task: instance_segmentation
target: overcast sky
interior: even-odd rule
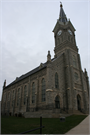
[[[41,61],[43,63],[47,61],[47,54],[48,50],[50,50],[52,58],[54,57],[54,35],[52,31],[59,17],[60,7],[60,1],[58,0],[27,0],[2,0],[0,4],[1,11],[0,12],[0,24],[1,28],[0,47],[0,101],[1,99],[3,82],[6,78],[6,85],[10,84],[10,83],[16,79],[16,77],[20,77],[21,75],[26,73],[40,65]],[[90,76],[90,45],[90,24],[89,26],[90,20],[90,1],[88,0],[78,0],[66,1],[62,0],[63,8],[67,17],[68,18],[69,18],[76,30],[75,34],[76,36],[76,42],[79,49],[79,53],[81,58],[82,69],[86,68],[88,72],[89,78]]]

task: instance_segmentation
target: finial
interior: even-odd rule
[[[50,55],[50,51],[48,51],[49,56]]]
[[[51,56],[50,51],[48,51],[47,60],[47,61],[51,61]]]
[[[4,82],[3,88],[7,87],[6,86],[6,79]]]
[[[62,3],[60,1],[60,7],[62,7]]]

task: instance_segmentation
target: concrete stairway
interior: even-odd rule
[[[40,118],[41,115],[43,118],[55,118],[66,117],[74,114],[77,115],[87,115],[77,110],[73,113],[69,114],[65,112],[64,111],[60,112],[60,109],[55,109],[53,110],[41,110],[34,112],[25,112],[24,115],[25,118]]]
[[[87,115],[85,114],[78,110],[77,110],[72,114],[79,115]]]
[[[60,111],[58,110],[57,109],[54,113],[53,110],[41,110],[43,111],[30,112],[25,112],[24,115],[25,118],[40,118],[41,115],[43,118],[59,118],[60,116]]]

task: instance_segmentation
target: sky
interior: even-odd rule
[[[13,81],[18,77],[26,73],[40,65],[40,63],[43,63],[47,61],[47,56],[48,50],[50,50],[51,56],[52,59],[54,56],[54,51],[55,43],[54,38],[53,29],[59,17],[60,7],[60,1],[58,0],[1,0],[0,3],[0,26],[1,30],[0,37],[0,101],[1,99],[2,93],[2,89],[5,78],[6,80],[6,85],[10,84]],[[80,54],[82,69],[86,68],[89,78],[90,76],[90,38],[89,40],[90,34],[90,24],[89,26],[90,20],[90,1],[88,0],[71,0],[73,1],[67,0],[61,0],[62,3],[64,11],[67,17],[71,21],[73,25],[76,30],[75,33],[76,43],[79,49],[78,53]]]

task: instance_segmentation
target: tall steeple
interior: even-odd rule
[[[60,3],[60,9],[59,20],[57,21],[64,22],[64,23],[68,21],[67,20],[65,13],[63,9],[62,3],[60,1],[61,5]]]
[[[78,50],[77,45],[76,47],[75,36],[75,31],[74,33],[75,29],[70,20],[67,20],[67,18],[63,9],[62,3],[60,3],[60,8],[59,19],[57,21],[55,26],[53,30],[54,34],[55,42],[55,46],[54,50],[55,54],[55,57],[58,57],[63,51],[64,50],[68,47],[70,49],[72,49],[77,52]]]

